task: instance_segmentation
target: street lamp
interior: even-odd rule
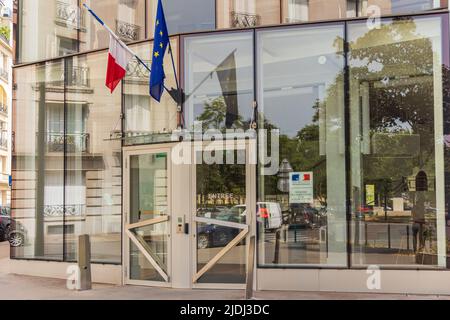
[[[289,192],[289,177],[291,172],[293,172],[293,168],[292,167],[287,159],[284,159],[281,164],[280,167],[278,177],[278,181],[277,185],[278,189],[282,192],[287,193]]]

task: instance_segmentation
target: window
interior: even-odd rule
[[[363,16],[372,14],[373,6],[379,7],[382,15],[393,14],[398,14],[411,13],[425,11],[434,9],[439,8],[447,7],[447,0],[441,1],[443,0],[359,0],[360,15]]]
[[[335,19],[343,19],[349,17],[356,17],[356,0],[282,0],[283,14],[283,23],[297,23],[311,21]]]
[[[121,159],[121,108],[120,87],[112,95],[104,85],[107,63],[107,52],[101,52],[93,54],[67,58],[66,65],[73,70],[67,70],[67,74],[75,74],[71,82],[67,84],[65,92],[66,96],[66,132],[65,157],[66,161],[65,180],[65,224],[73,224],[74,232],[65,235],[65,259],[69,261],[77,260],[77,248],[78,236],[82,234],[90,234],[92,262],[105,263],[121,263],[121,218],[122,214]]]
[[[56,57],[62,55],[78,52],[78,30],[81,26],[79,23],[79,9],[77,0],[42,0],[38,1],[32,0],[23,0],[19,2],[19,20],[20,22],[18,40],[18,61],[23,62],[27,62]]]
[[[55,105],[64,105],[64,88],[59,81],[64,78],[64,65],[62,60],[15,69],[15,76],[16,88],[14,104],[13,127],[15,147],[13,152],[12,167],[12,173],[14,181],[11,206],[14,217],[17,223],[16,227],[24,236],[24,245],[11,250],[12,257],[17,258],[56,260],[63,260],[63,235],[47,232],[54,226],[64,224],[64,148],[53,148],[53,146],[63,146],[63,135],[55,136],[50,131],[55,129],[55,124],[60,130],[60,125],[64,128],[64,120],[59,117],[59,107],[54,109]]]
[[[445,168],[443,138],[443,65],[441,28],[449,28],[441,25],[441,17],[430,17],[383,20],[381,28],[369,30],[365,23],[357,22],[349,23],[350,102],[351,154],[352,240],[353,246],[352,261],[354,266],[377,265],[392,265],[422,268],[446,267],[446,223]]]
[[[250,124],[253,120],[253,102],[254,98],[253,89],[253,37],[251,32],[232,33],[190,37],[185,39],[185,91],[186,97],[184,106],[186,127],[192,131],[195,122],[201,122],[203,130],[210,129],[224,130],[229,128],[248,129]]]
[[[177,128],[178,120],[177,104],[171,96],[169,92],[165,91],[163,95],[160,104],[149,96],[149,71],[141,64],[137,60],[133,60],[129,65],[127,75],[123,82],[125,117],[124,128],[126,145],[171,141],[171,134],[173,130]],[[165,70],[166,76],[165,85],[169,90],[173,88],[176,95],[176,82],[171,59],[169,54],[165,55]],[[152,42],[133,46],[132,49],[141,57],[150,57],[153,46]],[[174,53],[175,66],[177,64],[178,38],[172,38],[171,43]],[[151,67],[151,60],[143,60],[147,65]]]
[[[183,0],[163,0],[164,11],[167,25],[170,34],[175,34],[207,30],[213,30],[216,28],[215,23],[215,0],[191,0],[187,1]],[[156,17],[157,1],[148,0],[149,14],[148,24],[149,26],[149,33],[148,38],[153,38],[154,32],[154,17]]]
[[[271,156],[270,168],[260,166],[258,186],[259,264],[266,266],[299,266],[308,265],[347,266],[346,248],[345,167],[344,83],[343,78],[344,59],[343,50],[344,27],[340,24],[314,27],[292,28],[257,32],[257,59],[260,63],[258,69],[260,73],[259,95],[259,128],[268,130],[269,140],[261,144],[267,146],[263,153]],[[273,136],[274,130],[279,130],[279,135]]]
[[[276,24],[280,23],[280,0],[217,0],[217,28],[240,28],[253,27],[263,25]]]
[[[90,0],[86,2],[89,7],[101,17],[108,26],[125,42],[129,42],[141,40],[146,38],[145,29],[146,18],[145,14],[146,10],[145,0]],[[109,32],[102,26],[83,9],[86,20],[86,28],[80,34],[81,51],[101,48],[105,48],[109,46]]]

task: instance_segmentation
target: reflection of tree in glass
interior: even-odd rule
[[[314,195],[316,200],[320,201],[324,207],[326,204],[326,196],[327,192],[326,185],[326,157],[320,155],[319,145],[320,141],[319,136],[319,102],[317,101],[312,107],[316,111],[311,121],[311,123],[298,131],[296,137],[290,137],[284,134],[280,135],[280,161],[287,159],[295,172],[313,171]],[[277,189],[278,176],[266,176],[264,186],[266,195],[274,195],[281,194],[281,191]],[[263,123],[264,129],[271,130],[278,128],[265,118],[259,121]],[[268,145],[268,149],[271,150],[270,139]],[[261,119],[264,116],[260,114]]]
[[[434,127],[433,62],[434,54],[431,40],[427,38],[420,38],[416,25],[412,18],[396,19],[391,23],[385,24],[378,29],[370,30],[350,44],[350,53],[351,81],[357,81],[359,85],[364,82],[368,83],[369,90],[370,120],[370,134],[372,145],[371,155],[364,156],[364,174],[365,180],[383,180],[382,184],[399,183],[405,177],[411,176],[416,168],[422,168],[433,172],[434,168]],[[416,150],[411,150],[403,139],[414,135],[419,137],[417,144],[411,143]],[[372,150],[375,139],[377,143],[377,150]]]
[[[197,121],[201,121],[203,126],[203,130],[214,129],[221,131],[225,131],[226,128],[225,123],[227,108],[224,97],[221,96],[212,100],[205,102],[204,112],[197,118]],[[249,128],[249,123],[244,123],[240,114],[237,119],[234,123],[234,128],[237,129],[244,129],[244,130]]]

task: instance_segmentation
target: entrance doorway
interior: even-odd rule
[[[255,196],[255,165],[250,163],[250,150],[248,141],[225,146],[219,151],[227,161],[219,164],[211,164],[198,148],[191,147],[191,162],[180,164],[174,158],[179,145],[173,144],[124,148],[124,192],[123,205],[124,209],[123,234],[123,279],[125,284],[185,288],[227,288],[234,289],[243,288],[246,281],[249,237],[254,231],[256,201]]]

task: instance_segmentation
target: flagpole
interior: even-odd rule
[[[141,64],[151,73],[151,70],[149,66],[121,40],[109,27],[109,26],[104,23],[89,6],[85,3],[83,5],[89,12],[110,34],[112,36],[118,41],[120,45],[132,55],[136,58],[137,61]],[[165,91],[169,91],[167,87],[166,88],[164,84]],[[178,89],[178,80],[176,77],[177,87]],[[170,42],[169,40],[169,44],[170,46]],[[172,60],[173,62],[173,58],[172,56]]]

